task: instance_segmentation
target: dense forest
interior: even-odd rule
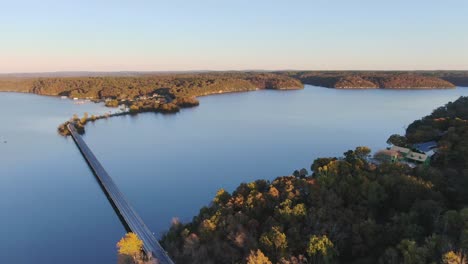
[[[195,96],[199,96],[217,93],[246,91],[260,89],[299,89],[303,87],[301,82],[288,76],[269,73],[231,72],[224,72],[220,73],[174,74],[163,74],[128,76],[79,77],[53,77],[31,78],[17,78],[16,80],[12,77],[4,78],[0,78],[0,90],[13,90],[26,91],[42,95],[68,96],[69,97],[103,99],[103,98],[124,99],[131,99],[141,96],[147,96],[159,89],[167,89],[174,97]]]
[[[282,71],[280,72],[216,72],[194,73],[140,73],[136,72],[108,73],[81,73],[47,74],[20,74],[0,75],[0,91],[13,91],[28,92],[46,95],[61,95],[80,98],[91,97],[97,99],[107,98],[126,99],[147,95],[160,88],[169,88],[172,93],[177,96],[200,96],[216,93],[246,91],[260,89],[281,89],[302,88],[304,83],[332,88],[397,88],[401,89],[414,88],[452,88],[456,86],[468,86],[468,71],[336,71]]]
[[[350,88],[376,88],[399,89],[422,89],[445,88],[453,88],[456,86],[468,86],[468,72],[464,71],[428,71],[406,72],[390,72],[350,71],[346,72],[340,71],[293,71],[289,72],[278,72],[301,80],[304,84],[308,84],[332,88],[339,88],[343,89]]]
[[[468,251],[468,97],[461,98],[435,110],[432,114],[414,122],[408,128],[405,136],[392,136],[392,140],[397,139],[405,144],[434,140],[439,144],[436,153],[432,158],[430,166],[421,165],[414,168],[402,163],[374,163],[369,160],[370,148],[361,147],[345,152],[343,157],[329,157],[316,159],[310,167],[311,173],[304,169],[295,172],[293,176],[279,177],[272,181],[261,180],[241,184],[232,194],[220,189],[209,206],[202,208],[192,222],[186,224],[175,221],[161,242],[177,263],[386,263],[466,263]]]

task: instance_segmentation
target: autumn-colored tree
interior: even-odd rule
[[[230,194],[223,189],[219,189],[213,201],[216,204],[220,204],[225,203],[231,198]]]
[[[263,234],[260,238],[259,240],[264,249],[268,250],[268,252],[275,255],[279,257],[284,254],[285,251],[288,245],[287,244],[287,240],[286,235],[282,232],[281,231],[279,227],[275,226],[268,232]]]
[[[136,264],[141,258],[141,255],[143,247],[143,243],[135,233],[129,232],[117,243],[118,253],[122,255],[126,255],[131,257]]]
[[[466,261],[461,254],[458,254],[453,251],[450,251],[443,255],[442,259],[442,263],[445,264],[466,264]]]
[[[278,189],[273,186],[271,186],[268,193],[272,198],[277,198],[279,197],[279,193]]]
[[[366,159],[371,152],[371,149],[368,147],[364,146],[360,146],[356,148],[354,152],[355,152],[356,156],[357,156],[361,159]]]
[[[84,115],[80,120],[80,121],[83,125],[86,124],[86,123],[88,119],[88,113],[86,112],[85,111]]]
[[[272,264],[272,262],[264,255],[262,251],[258,249],[257,251],[250,251],[250,253],[248,257],[247,258],[247,264]]]
[[[307,252],[309,256],[313,258],[314,263],[326,263],[324,264],[333,263],[334,258],[336,254],[333,243],[330,241],[326,235],[318,236],[314,235],[310,237],[309,243],[307,247]]]
[[[118,101],[116,100],[109,100],[105,102],[105,106],[110,107],[118,107]]]

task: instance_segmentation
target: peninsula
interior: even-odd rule
[[[106,106],[124,108],[122,112],[100,116],[73,117],[73,122],[79,132],[83,133],[86,122],[117,115],[134,114],[142,112],[150,112],[173,113],[178,112],[180,108],[197,106],[199,103],[196,97],[214,94],[250,91],[264,89],[289,90],[294,89],[302,89],[305,84],[341,89],[449,89],[458,86],[468,86],[468,71],[333,71],[294,71],[260,72],[247,71],[243,72],[203,72],[181,73],[152,73],[132,72],[110,73],[66,72],[60,73],[24,74],[8,74],[0,75],[0,91],[26,92],[40,95],[59,96],[76,99],[85,99],[97,102],[104,101]],[[59,132],[65,135],[69,134],[66,128],[68,121],[59,127]]]

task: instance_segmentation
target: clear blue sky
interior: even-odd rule
[[[1,0],[0,5],[0,72],[30,72],[83,70],[96,71],[141,70],[176,70],[309,69],[313,70],[372,69],[382,70],[401,69],[468,69],[468,0],[390,0],[386,1],[368,0],[278,1],[248,0],[179,1],[137,0],[129,1],[109,0]]]

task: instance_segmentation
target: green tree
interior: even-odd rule
[[[287,239],[285,234],[281,232],[279,227],[275,226],[268,232],[263,234],[260,238],[260,241],[261,245],[271,253],[276,255],[279,256],[283,255],[288,245],[287,243]]]
[[[408,146],[407,145],[407,141],[406,137],[396,134],[394,134],[390,136],[387,141],[387,144],[392,145],[404,147]]]
[[[398,248],[403,257],[403,263],[406,264],[423,264],[427,263],[426,258],[427,253],[425,249],[426,248],[418,247],[418,246],[416,242],[412,240],[405,239],[403,240],[402,240],[398,246]]]

